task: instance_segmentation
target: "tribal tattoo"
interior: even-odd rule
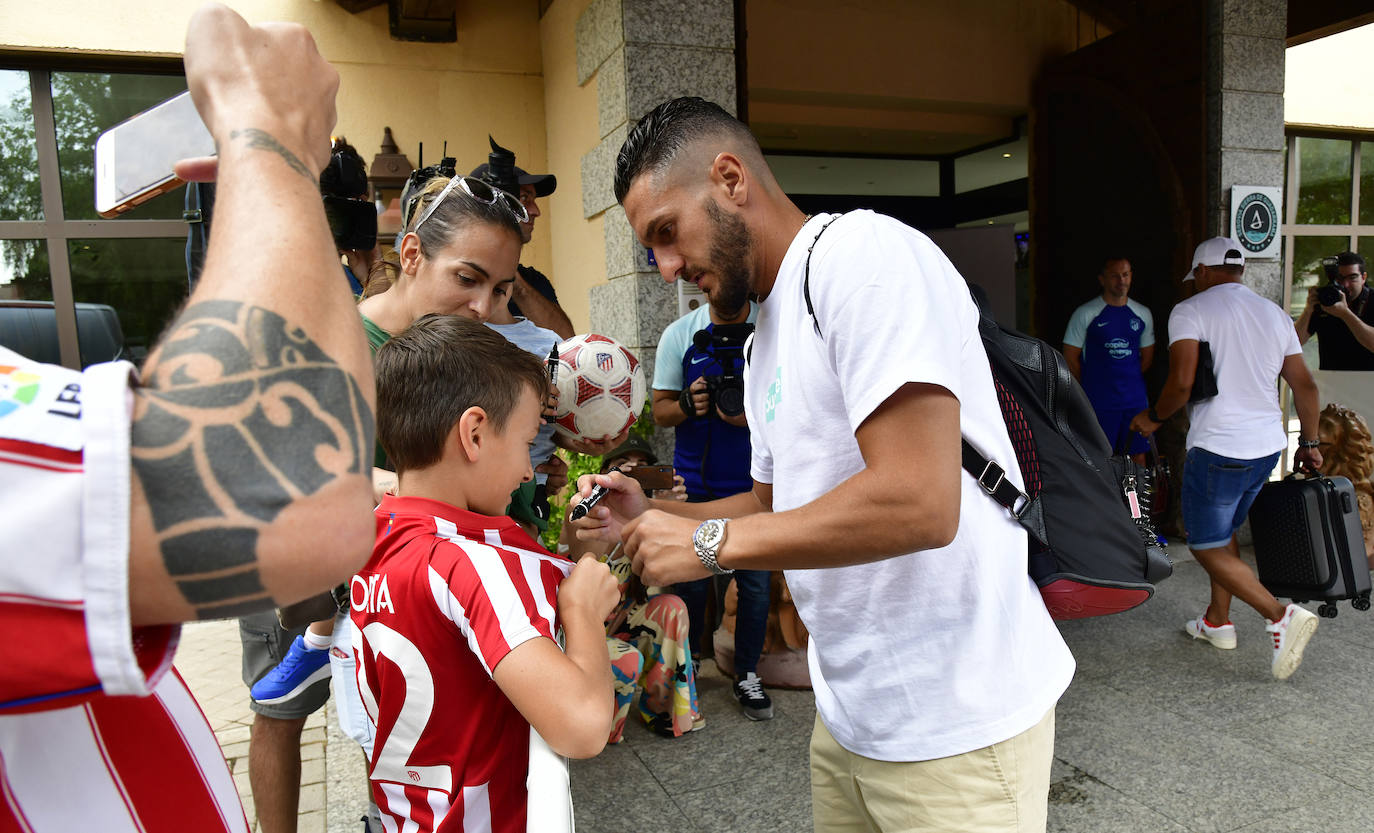
[[[370,474],[374,429],[373,415],[355,378],[324,353],[305,333],[271,311],[233,301],[207,301],[187,308],[160,349],[159,360],[140,392],[147,404],[132,426],[132,461],[146,495],[166,569],[199,619],[231,617],[268,608],[273,603],[260,580],[257,549],[260,534],[293,500],[311,495],[343,475]]]
[[[230,131],[230,140],[246,139],[248,147],[255,149],[264,150],[278,154],[295,171],[305,177],[318,187],[318,179],[316,173],[309,170],[296,155],[277,141],[273,136],[255,127]]]

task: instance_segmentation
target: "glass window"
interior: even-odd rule
[[[955,158],[955,175],[956,193],[964,193],[986,187],[1027,178],[1028,174],[1029,144],[1028,136],[1015,141],[967,155]]]
[[[29,77],[27,70],[0,70],[0,161],[0,220],[43,220]]]
[[[98,219],[94,202],[94,144],[101,132],[155,104],[186,90],[184,76],[55,72],[50,76],[57,137],[64,213],[68,220]],[[184,191],[179,189],[154,199],[121,215],[121,219],[180,219],[184,205]]]
[[[1296,318],[1302,311],[1306,303],[1308,288],[1326,282],[1321,260],[1325,257],[1348,250],[1349,236],[1295,236],[1294,241],[1293,283],[1290,301],[1290,314]]]
[[[7,301],[52,301],[52,294],[48,255],[45,240],[0,240],[0,303]]]
[[[91,353],[106,353],[112,343],[123,348],[122,357],[140,364],[188,293],[184,239],[90,239],[69,241],[74,299],[78,304],[78,329],[83,365]],[[84,305],[103,305],[111,310],[81,312]],[[109,355],[92,359],[96,361],[109,360]]]
[[[1300,224],[1347,224],[1351,222],[1350,206],[1352,194],[1352,143],[1346,140],[1301,137],[1294,140],[1298,142],[1298,201],[1296,222]]]
[[[1365,259],[1366,267],[1367,272],[1374,268],[1374,236],[1365,236],[1358,239],[1355,251]]]
[[[764,157],[783,191],[792,194],[939,196],[939,165],[937,161],[768,154]]]
[[[1363,225],[1374,225],[1374,141],[1360,142],[1360,156],[1361,162],[1359,218],[1359,223]]]

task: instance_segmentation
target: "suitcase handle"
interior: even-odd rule
[[[1286,477],[1284,481],[1292,481],[1308,479],[1318,479],[1322,477],[1320,470],[1306,465],[1295,470]]]

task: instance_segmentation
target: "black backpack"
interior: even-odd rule
[[[1150,599],[1156,583],[1172,575],[1172,564],[1155,534],[1149,515],[1150,472],[1125,455],[1114,456],[1083,389],[1070,373],[1063,356],[1046,342],[1000,326],[980,303],[980,335],[989,361],[998,400],[1027,492],[1023,493],[1004,477],[1005,469],[963,439],[961,463],[990,497],[1006,508],[1028,532],[1028,569],[1053,619],[1077,619],[1126,611]],[[814,239],[805,264],[803,292],[817,335],[823,337],[809,294],[809,268]]]

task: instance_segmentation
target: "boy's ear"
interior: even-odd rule
[[[492,429],[492,421],[480,406],[471,406],[463,412],[451,430],[448,439],[446,453],[461,454],[468,463],[476,463],[479,459],[483,448]]]

